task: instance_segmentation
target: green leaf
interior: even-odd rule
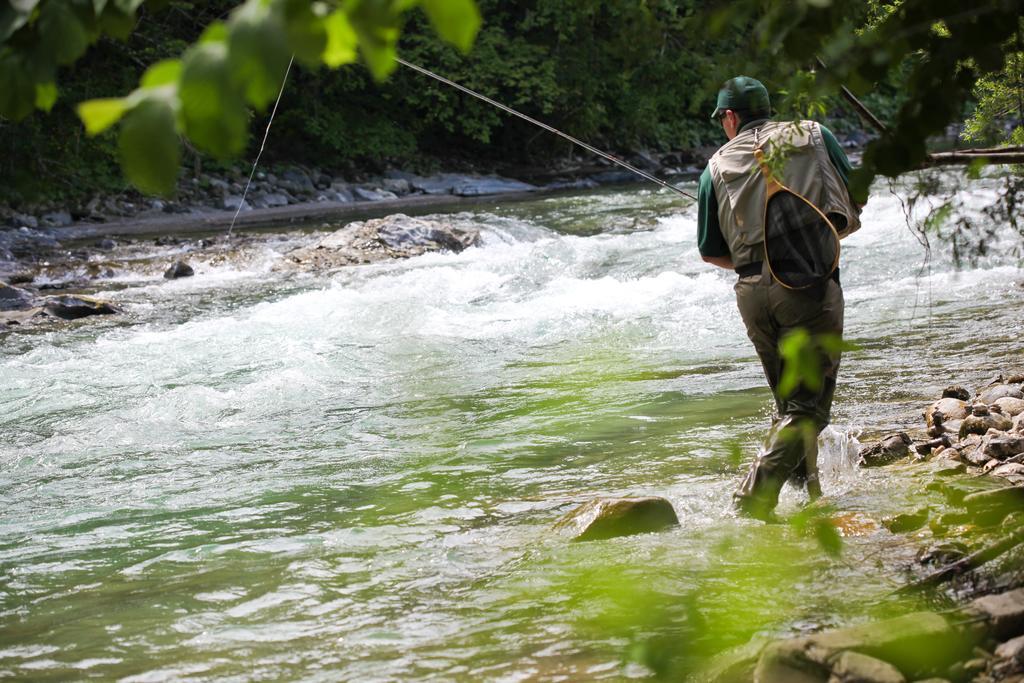
[[[323,20],[327,36],[327,43],[321,59],[328,67],[333,68],[355,61],[357,56],[358,37],[348,18],[347,14],[341,10],[336,10]]]
[[[348,11],[348,18],[358,37],[360,52],[376,81],[382,81],[398,66],[394,59],[397,55],[396,46],[399,33],[400,17],[388,2],[356,2]]]
[[[129,181],[144,192],[165,195],[172,193],[175,187],[181,156],[181,142],[175,130],[175,115],[171,104],[163,98],[152,97],[143,101],[125,116],[119,139],[119,149],[122,168]]]
[[[4,42],[19,29],[28,22],[39,0],[13,0],[0,6],[0,43]]]
[[[226,47],[222,44],[208,42],[194,47],[187,52],[183,60],[179,91],[182,118],[187,136],[200,148],[222,158],[239,153],[245,148],[247,134],[248,118],[241,92],[235,86],[228,61]]]
[[[182,67],[181,61],[177,59],[168,59],[155,63],[148,68],[142,77],[140,84],[140,88],[153,88],[177,83],[181,77]]]
[[[838,557],[841,553],[843,545],[842,539],[835,526],[827,519],[817,519],[813,525],[815,537],[824,552],[831,557]]]
[[[480,15],[474,0],[423,0],[422,5],[429,18],[432,25],[441,38],[457,47],[464,52],[468,52],[472,46],[481,23]]]
[[[42,50],[49,53],[57,64],[65,65],[73,62],[84,53],[90,41],[90,37],[86,28],[76,15],[69,3],[61,2],[46,2],[40,11],[38,26]]]
[[[23,118],[32,112],[35,105],[35,85],[22,61],[12,55],[0,56],[0,116],[17,121]]]
[[[280,89],[290,56],[281,15],[262,0],[249,0],[233,14],[229,25],[228,54],[232,73],[236,83],[244,89],[247,100],[257,108],[262,109],[275,98]]]
[[[37,83],[35,86],[35,108],[49,112],[58,99],[58,90],[55,82],[46,82],[44,83]]]
[[[206,28],[200,36],[197,44],[216,43],[225,43],[228,38],[228,29],[226,24],[221,21],[215,21]]]
[[[106,98],[85,101],[79,104],[76,109],[79,117],[85,126],[88,135],[94,136],[102,132],[114,124],[124,116],[129,106],[126,98]]]
[[[283,13],[290,50],[299,62],[311,66],[318,66],[321,62],[321,57],[327,45],[327,36],[324,24],[324,18],[315,14],[308,0],[281,0],[279,5],[283,7]]]
[[[114,5],[115,5],[125,13],[130,14],[134,14],[138,8],[142,5],[145,0],[112,0]]]
[[[137,23],[134,9],[130,10],[125,9],[116,4],[108,4],[102,14],[97,15],[100,19],[100,27],[102,31],[112,36],[121,40],[126,40],[134,29]]]

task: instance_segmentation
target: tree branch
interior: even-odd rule
[[[995,543],[967,556],[960,560],[949,565],[895,591],[896,594],[905,594],[912,593],[924,588],[934,586],[974,569],[1000,556],[1024,542],[1024,526]]]
[[[948,152],[930,153],[923,166],[957,165],[968,164],[982,159],[987,164],[1017,164],[1024,163],[1024,146],[1012,147],[977,149],[967,149]]]

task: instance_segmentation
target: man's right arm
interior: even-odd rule
[[[700,178],[698,190],[698,249],[704,261],[716,266],[732,270],[733,266],[730,251],[721,231],[718,214],[718,207],[709,166],[703,172]]]

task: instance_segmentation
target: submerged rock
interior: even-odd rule
[[[0,311],[25,310],[32,308],[36,305],[36,296],[29,291],[19,288],[0,283]]]
[[[109,302],[91,297],[74,295],[63,295],[46,298],[42,308],[49,315],[65,320],[73,320],[95,315],[105,315],[122,313],[119,309]]]
[[[969,638],[964,638],[939,613],[919,612],[880,622],[866,624],[780,641],[765,648],[758,662],[754,677],[760,683],[822,683],[833,680],[845,681],[904,680],[884,678],[852,678],[858,664],[869,665],[868,658],[890,663],[900,676],[907,675],[919,677],[957,661],[969,653],[973,644]],[[845,678],[830,678],[841,661],[845,662],[843,669]],[[882,666],[869,669],[883,675],[893,676],[892,669]],[[857,653],[868,657],[851,657],[848,653]]]
[[[163,277],[167,279],[175,279],[194,276],[194,269],[188,263],[179,260],[172,264],[164,273]]]
[[[909,456],[912,441],[907,434],[901,432],[884,436],[880,441],[860,449],[858,464],[863,467],[871,467],[885,465]]]
[[[828,683],[906,683],[906,679],[897,668],[885,661],[856,652],[849,651],[841,654],[834,663]]]
[[[569,512],[554,525],[554,529],[567,530],[573,535],[572,541],[600,540],[616,537],[652,532],[678,525],[678,518],[670,502],[661,497],[639,497],[635,498],[601,498],[592,500]]]
[[[931,508],[925,507],[913,513],[900,514],[883,520],[882,525],[892,533],[905,533],[918,530],[928,522]]]

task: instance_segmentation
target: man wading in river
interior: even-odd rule
[[[778,342],[801,327],[812,335],[842,335],[844,304],[838,269],[838,238],[859,229],[859,209],[848,196],[847,180],[851,165],[832,133],[813,121],[777,122],[770,120],[770,103],[766,88],[756,79],[740,76],[727,81],[719,92],[713,118],[719,120],[729,141],[714,154],[700,179],[698,198],[698,247],[704,261],[737,272],[735,289],[738,308],[775,398],[777,413],[769,435],[734,497],[739,512],[763,520],[771,519],[782,486],[788,480],[806,484],[812,501],[821,495],[817,466],[817,434],[828,424],[841,354],[818,352],[821,380],[813,390],[804,383],[784,397],[778,389],[783,369]],[[800,261],[807,248],[805,237],[817,230],[826,236],[809,248],[829,255]],[[785,206],[774,198],[779,190],[800,207]],[[786,251],[778,252],[779,237],[783,233]],[[814,206],[809,220],[799,212],[808,212],[808,203]],[[804,229],[816,220],[825,226]]]

